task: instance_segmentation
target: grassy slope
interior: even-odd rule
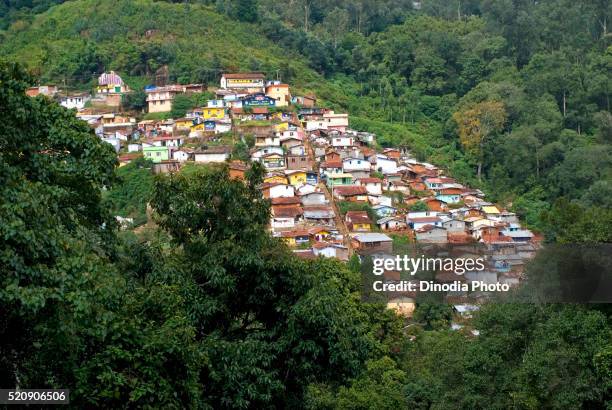
[[[295,81],[299,87],[310,88],[315,86],[320,77],[307,67],[305,62],[296,55],[287,55],[286,51],[278,48],[257,31],[257,26],[230,21],[206,6],[177,4],[147,0],[74,0],[54,7],[36,17],[31,25],[15,24],[6,31],[0,49],[0,55],[26,64],[41,74],[43,78],[58,78],[64,75],[71,76],[75,69],[94,53],[102,63],[101,69],[115,70],[124,75],[134,74],[133,69],[142,64],[144,50],[152,54],[168,56],[170,72],[182,71],[194,73],[212,68],[215,61],[227,70],[247,70],[255,60],[263,70],[270,72],[280,67],[282,61],[287,60],[296,73]],[[146,30],[158,30],[153,36],[145,37]]]

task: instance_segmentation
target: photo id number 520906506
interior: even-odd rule
[[[0,404],[69,404],[69,389],[64,389],[0,389]]]

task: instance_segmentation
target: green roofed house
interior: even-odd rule
[[[168,147],[148,146],[150,147],[143,147],[143,154],[144,158],[152,160],[155,163],[159,163],[163,161],[169,160],[169,151]]]

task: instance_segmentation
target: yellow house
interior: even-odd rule
[[[500,213],[499,209],[495,206],[484,206],[480,209],[488,216],[496,216],[500,214]]]
[[[287,121],[285,121],[278,124],[276,124],[275,128],[276,132],[280,132],[288,130],[289,126],[289,122]]]
[[[190,127],[190,128],[192,132],[199,131],[204,131],[205,128],[204,123],[198,123],[200,124],[195,124]]]
[[[301,171],[297,170],[299,171],[295,171],[291,172],[288,176],[289,182],[290,185],[297,186],[305,184],[306,182],[307,175],[305,171]]]
[[[275,105],[276,107],[288,106],[291,99],[289,88],[289,85],[280,83],[272,83],[267,86],[265,91],[267,96],[276,100]]]
[[[371,231],[371,225],[370,223],[366,223],[356,222],[357,223],[353,223],[353,230],[356,231]]]
[[[271,119],[274,120],[282,121],[283,119],[283,113],[284,112],[278,111],[271,114]]]
[[[175,122],[176,127],[178,128],[191,129],[193,125],[193,121],[192,119],[184,118],[180,118],[182,119],[177,119]]]
[[[202,109],[202,114],[205,120],[206,119],[221,119],[225,118],[226,112],[226,111],[224,107],[207,107]]]
[[[269,176],[264,178],[264,183],[281,183],[286,184],[288,183],[287,178],[281,175],[271,175]]]

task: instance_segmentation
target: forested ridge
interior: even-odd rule
[[[0,64],[0,230],[0,387],[71,388],[72,407],[392,409],[609,408],[612,404],[612,331],[608,305],[504,304],[484,306],[464,332],[451,330],[448,306],[420,303],[410,326],[380,305],[362,303],[358,269],[330,260],[302,261],[265,232],[269,208],[256,190],[263,173],[254,165],[245,184],[229,179],[225,166],[154,178],[150,203],[159,230],[142,237],[116,230],[106,201],[122,201],[133,187],[116,178],[114,153],[69,112],[42,97],[28,98],[23,93],[29,83],[54,81],[85,90],[100,70],[119,70],[133,87],[144,87],[158,68],[166,64],[176,82],[215,82],[221,70],[260,70],[296,85],[298,92],[315,92],[324,104],[348,110],[356,128],[377,132],[381,145],[408,145],[418,156],[447,168],[454,177],[482,188],[497,201],[508,203],[533,227],[543,230],[551,242],[610,242],[610,147],[612,128],[609,100],[612,58],[608,25],[611,9],[609,1],[422,1],[420,10],[403,0],[317,1],[202,1],[178,2],[77,0],[73,1],[1,1],[0,59],[20,61],[31,73],[7,61]],[[144,187],[139,185],[137,206],[144,207]],[[122,175],[141,175],[138,162]]]

